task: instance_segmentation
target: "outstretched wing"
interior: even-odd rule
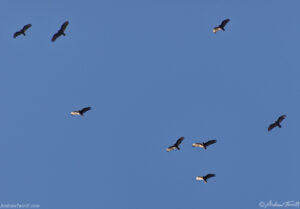
[[[165,150],[168,152],[172,151],[173,150],[177,148],[173,145],[169,147]]]
[[[24,26],[22,30],[25,32],[25,31],[33,25],[30,24],[28,24]]]
[[[230,21],[230,19],[227,19],[223,20],[220,26],[222,28],[224,28],[226,24]]]
[[[67,21],[63,23],[60,30],[62,34],[63,32],[64,34],[64,32],[67,27],[69,23],[68,21]]]
[[[215,177],[217,175],[213,174],[208,174],[203,178],[208,179],[212,177]]]
[[[192,146],[195,147],[199,147],[203,148],[204,147],[202,143],[193,143]]]
[[[14,33],[13,38],[15,38],[23,33],[20,31],[18,31]]]
[[[80,111],[82,114],[92,109],[90,108],[92,107],[86,107],[80,110]]]
[[[208,146],[217,142],[217,140],[210,140],[206,142],[205,145],[206,146]]]
[[[184,137],[180,137],[175,144],[175,146],[179,146],[184,139]]]
[[[52,40],[53,43],[57,38],[61,36],[61,33],[58,32],[54,34],[51,40]]]
[[[286,115],[281,115],[283,116],[280,116],[277,120],[278,123],[281,123],[286,117]]]
[[[269,131],[270,131],[278,125],[275,123],[273,123],[269,125],[268,130]]]

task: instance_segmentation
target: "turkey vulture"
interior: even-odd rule
[[[72,110],[71,115],[79,115],[84,116],[84,113],[92,109],[90,108],[92,107],[86,107],[80,110],[74,111],[73,112]]]
[[[66,34],[64,32],[69,23],[68,21],[67,21],[63,23],[60,29],[57,33],[53,35],[52,39],[51,39],[53,43],[58,37],[60,37],[61,35],[65,36]]]
[[[214,177],[217,175],[213,174],[208,174],[205,176],[197,176],[196,179],[197,181],[201,181],[202,180],[206,183],[207,183],[207,179],[212,178],[210,177]]]
[[[26,33],[25,35],[26,30],[32,26],[31,24],[28,24],[24,26],[21,30],[14,33],[13,38],[15,38],[20,35],[23,34],[25,37]]]
[[[283,115],[281,116],[277,119],[278,120],[273,123],[269,125],[268,130],[269,131],[270,131],[277,126],[280,128],[281,128],[280,122],[281,123],[286,117],[286,115]]]
[[[223,20],[221,24],[213,29],[213,32],[216,33],[216,32],[221,30],[225,31],[225,28],[224,28],[226,24],[230,21],[230,19],[227,19]]]
[[[166,151],[168,152],[173,150],[176,149],[180,150],[179,146],[184,139],[184,137],[180,137],[176,142],[175,144],[167,148]]]
[[[200,147],[206,149],[206,147],[217,142],[217,140],[209,140],[209,141],[201,143],[193,143],[192,146],[195,147]]]

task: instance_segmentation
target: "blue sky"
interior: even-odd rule
[[[1,31],[0,36],[0,55],[1,59],[0,82],[1,103],[0,178],[0,203],[38,203],[42,208],[71,209],[77,208],[136,209],[171,208],[175,209],[226,208],[257,208],[260,201],[299,201],[299,141],[298,124],[300,100],[299,95],[300,91],[298,61],[300,32],[299,23],[299,1],[294,0],[286,1],[279,0],[227,1],[215,0],[207,1],[151,0],[57,1],[20,1],[2,0],[0,4]],[[49,40],[65,20],[70,21],[64,37],[60,37],[54,44]],[[204,141],[215,138],[219,141],[207,150],[193,148],[191,143]],[[288,115],[281,128],[267,132],[267,126],[283,114]],[[185,137],[180,150],[168,153],[164,150],[174,143],[181,135]],[[25,37],[12,38],[13,33],[29,23],[33,24]],[[71,117],[69,113],[86,106],[94,108],[83,117]],[[227,17],[231,19],[224,32],[212,33],[212,29]],[[195,181],[195,176],[216,173],[216,178],[212,178],[207,184]]]

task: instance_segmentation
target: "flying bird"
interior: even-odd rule
[[[26,30],[32,26],[31,24],[28,24],[24,26],[21,30],[14,33],[13,38],[15,38],[20,35],[23,34],[25,37],[26,33],[25,35]]]
[[[209,141],[201,143],[193,143],[192,146],[194,147],[198,147],[202,148],[207,149],[207,146],[211,145],[217,142],[217,140],[209,140]]]
[[[196,179],[197,181],[201,181],[202,180],[206,183],[207,183],[207,179],[212,178],[210,177],[214,177],[217,175],[213,174],[208,174],[205,176],[197,176]]]
[[[278,126],[280,129],[281,127],[281,123],[286,117],[286,115],[283,115],[281,116],[277,119],[278,120],[273,123],[269,125],[268,130],[269,131],[270,131],[274,128]]]
[[[184,139],[184,137],[180,137],[176,142],[175,144],[167,148],[166,151],[168,152],[173,150],[176,149],[180,150],[179,146]]]
[[[52,39],[51,39],[53,43],[58,37],[60,37],[61,35],[65,36],[67,34],[64,33],[69,23],[68,21],[67,21],[63,23],[60,29],[57,33],[53,35]]]
[[[80,110],[74,111],[73,112],[72,110],[71,115],[79,115],[84,116],[84,113],[92,109],[90,108],[92,107],[86,107]]]
[[[225,28],[224,28],[226,24],[230,21],[230,19],[226,19],[224,20],[223,20],[221,24],[213,29],[213,32],[216,33],[216,32],[221,30],[224,31],[225,31]]]

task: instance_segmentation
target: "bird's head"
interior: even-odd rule
[[[203,180],[203,177],[201,176],[197,176],[196,179],[198,181]]]
[[[74,115],[78,115],[80,114],[76,111],[73,111],[69,114]]]

